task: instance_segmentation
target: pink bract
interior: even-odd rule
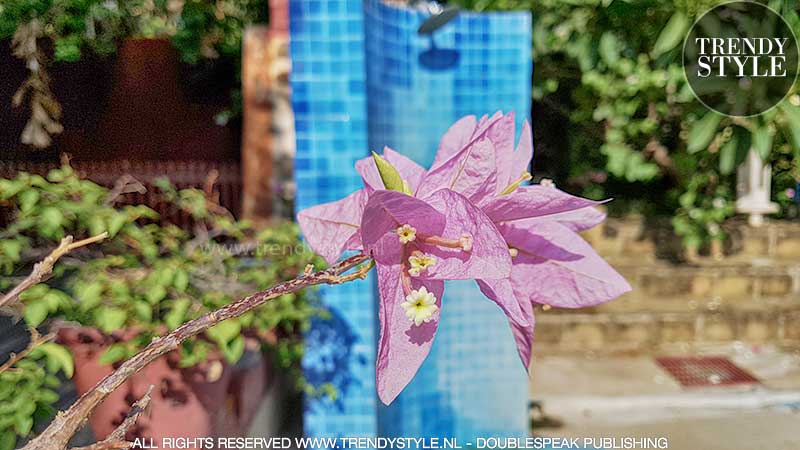
[[[577,234],[602,222],[606,215],[593,207],[602,203],[574,196],[547,185],[525,185],[531,177],[528,170],[533,154],[531,126],[525,121],[515,150],[515,115],[498,112],[490,117],[464,117],[444,134],[430,170],[387,147],[382,156],[405,181],[406,193],[388,190],[372,156],[356,161],[356,169],[364,181],[364,188],[339,201],[311,207],[298,213],[298,221],[308,244],[331,264],[348,251],[364,251],[377,263],[381,332],[376,371],[378,395],[388,405],[411,380],[429,352],[438,326],[445,280],[475,279],[482,292],[508,316],[518,351],[526,368],[530,359],[534,325],[534,305],[542,304],[565,308],[579,308],[605,302],[630,290],[630,285]],[[410,321],[401,304],[422,287],[436,299],[424,321]],[[435,264],[412,273],[409,267],[411,255],[430,257]],[[413,236],[399,237],[402,229],[409,230]]]

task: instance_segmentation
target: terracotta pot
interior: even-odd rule
[[[154,386],[149,414],[140,418],[128,438],[145,437],[154,439],[157,444],[163,437],[199,437],[240,436],[246,432],[266,389],[269,376],[266,362],[259,352],[248,352],[242,363],[232,367],[214,356],[201,365],[186,369],[178,368],[178,354],[173,352],[158,359],[132,377],[101,404],[89,420],[97,439],[101,439],[108,435],[124,418],[133,403],[145,394],[150,385]],[[95,329],[80,327],[65,327],[58,330],[58,341],[69,348],[75,361],[75,373],[73,381],[79,394],[85,393],[104,377],[113,371],[113,367],[99,363],[98,359],[114,340]],[[124,333],[121,339],[130,338],[134,333]]]

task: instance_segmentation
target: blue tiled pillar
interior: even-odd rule
[[[290,47],[292,62],[291,82],[297,141],[295,176],[297,187],[296,206],[298,210],[321,203],[337,200],[362,187],[360,178],[353,168],[355,161],[367,154],[367,137],[363,8],[360,0],[290,0]],[[306,399],[304,419],[305,433],[310,436],[375,436],[377,429],[374,365],[376,334],[374,324],[376,298],[372,289],[373,281],[368,279],[339,286],[321,288],[321,297],[332,313],[331,320],[316,320],[306,338],[307,344],[303,364],[305,374],[312,384],[332,383],[338,393],[335,401],[327,398]]]
[[[453,122],[466,114],[490,114],[499,109],[516,111],[518,126],[529,113],[531,18],[525,13],[480,15],[465,14],[435,34],[435,43],[440,49],[456,51],[459,61],[451,67],[430,67],[420,63],[419,55],[431,47],[430,40],[415,33],[424,17],[421,13],[386,5],[377,0],[291,0],[290,9],[293,102],[296,116],[297,140],[296,176],[298,209],[343,197],[362,186],[352,166],[355,160],[388,145],[426,165],[432,161],[440,137]],[[527,378],[516,354],[508,324],[499,309],[483,297],[473,283],[448,283],[440,328],[430,355],[411,384],[389,408],[381,406],[374,391],[374,361],[377,338],[374,281],[369,281],[322,289],[323,299],[333,312],[333,320],[316,322],[309,334],[304,370],[312,382],[331,381],[338,387],[339,401],[311,400],[306,404],[305,429],[308,436],[436,436],[468,439],[480,436],[523,435],[527,430]]]
[[[439,140],[449,126],[464,115],[492,114],[497,110],[516,110],[518,130],[530,111],[531,49],[531,21],[527,13],[479,14],[463,13],[453,22],[435,34],[433,45],[428,37],[418,36],[416,30],[426,16],[419,12],[388,5],[378,0],[366,0],[365,18],[370,149],[379,149],[387,145],[411,157],[426,166],[432,162]],[[389,408],[379,405],[379,427],[381,435],[394,436],[456,437],[467,440],[489,436],[520,436],[527,432],[527,377],[518,357],[510,329],[502,312],[482,295],[473,282],[451,282],[446,285],[440,326],[430,355],[408,387]],[[457,58],[451,67],[429,66],[419,57],[433,46]]]

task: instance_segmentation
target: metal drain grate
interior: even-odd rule
[[[726,357],[709,356],[709,357],[658,357],[655,361],[684,387],[695,387],[729,385],[759,383],[760,381],[748,372],[736,365]]]

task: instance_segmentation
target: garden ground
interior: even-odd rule
[[[534,426],[535,435],[573,437],[667,437],[672,450],[795,450],[800,447],[800,435],[796,432],[800,418],[800,352],[783,350],[770,346],[751,347],[740,344],[701,348],[691,354],[727,356],[730,360],[760,379],[761,384],[730,387],[684,388],[656,363],[652,355],[588,357],[584,355],[567,356],[563,355],[541,356],[533,360],[530,390],[531,398],[542,402],[548,419],[563,423],[560,427]]]

